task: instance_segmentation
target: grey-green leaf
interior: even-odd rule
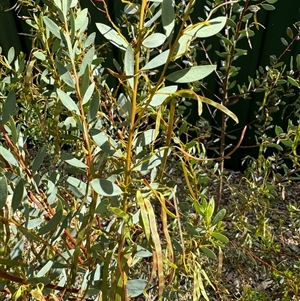
[[[150,103],[151,106],[155,107],[161,105],[164,101],[164,100],[170,96],[170,94],[174,93],[177,91],[178,87],[177,85],[174,85],[170,86],[164,87],[158,90],[153,97]]]
[[[142,43],[142,45],[148,48],[155,48],[160,46],[165,42],[166,38],[166,36],[164,34],[160,33],[154,33],[145,38],[145,39]]]
[[[165,31],[165,34],[169,41],[170,42],[171,40],[175,24],[175,16],[173,4],[173,0],[164,0],[162,3],[162,24]]]
[[[8,193],[7,182],[6,177],[0,177],[0,210],[5,206],[8,195]]]
[[[82,32],[85,31],[88,24],[88,15],[87,17],[88,12],[87,8],[85,8],[78,14],[75,20],[75,29],[76,31],[79,30]]]
[[[79,109],[75,103],[70,96],[65,93],[65,92],[59,89],[57,89],[57,94],[59,98],[65,107],[70,111],[78,115],[80,115],[80,113]]]
[[[72,166],[80,168],[87,168],[87,165],[82,162],[76,158],[71,155],[67,153],[62,152],[61,155],[62,159]]]
[[[96,23],[96,25],[101,34],[114,45],[119,48],[125,51],[127,48],[129,43],[120,35],[119,35],[117,31],[110,27],[102,23]]]
[[[201,22],[195,25],[191,26],[191,28],[187,28],[184,32],[185,35],[189,35],[194,38],[204,38],[212,36],[216,34],[222,30],[226,23],[227,19],[226,17],[222,16],[209,20],[210,25],[205,25]]]
[[[125,53],[124,62],[124,69],[125,75],[129,76],[133,76],[127,80],[131,88],[135,87],[134,86],[134,77],[133,79],[134,73],[134,66],[135,62],[134,57],[134,53],[132,48],[131,45],[128,45],[128,46]]]
[[[61,33],[59,28],[57,24],[52,20],[49,17],[45,16],[44,15],[43,20],[44,22],[49,31],[55,36],[60,39],[61,39]]]
[[[158,149],[158,150],[155,154],[147,156],[146,158],[141,159],[138,163],[133,169],[133,170],[138,171],[149,171],[155,167],[161,164],[164,155],[165,149],[160,148],[162,149]],[[170,152],[170,150],[169,149],[168,152],[168,156]]]
[[[6,149],[2,146],[0,144],[0,155],[10,164],[15,166],[19,166],[18,162],[10,151],[11,150]]]
[[[90,86],[88,88],[85,93],[82,101],[83,105],[87,103],[90,100],[93,93],[94,92],[95,82],[92,82]]]
[[[100,195],[105,196],[116,196],[122,194],[122,191],[119,186],[118,186],[114,183],[108,180],[102,178],[99,178],[92,180],[91,183],[92,188]]]
[[[214,260],[217,258],[216,254],[212,251],[209,249],[205,247],[201,247],[200,250],[210,258]]]
[[[63,216],[62,210],[58,210],[48,223],[39,230],[39,234],[42,235],[47,233],[55,229],[61,221]]]
[[[75,81],[71,74],[65,66],[59,62],[56,62],[56,65],[61,78],[69,87],[74,88],[75,86]]]
[[[204,65],[200,66],[195,66],[188,68],[176,71],[167,76],[166,79],[173,82],[180,83],[187,83],[192,82],[203,79],[211,73],[216,69],[216,65]]]
[[[16,104],[16,100],[15,93],[12,89],[8,94],[3,107],[2,119],[2,123],[6,123],[10,118],[10,116],[12,116],[14,112]]]
[[[41,166],[46,155],[46,151],[47,149],[45,145],[41,147],[32,163],[32,171],[35,173],[40,167]]]
[[[147,281],[144,279],[133,279],[127,281],[126,286],[128,296],[133,298],[138,296],[142,294],[147,284]]]
[[[169,54],[170,50],[166,50],[155,57],[148,62],[142,69],[143,70],[150,70],[165,64],[167,61]]]
[[[214,217],[212,221],[212,226],[217,224],[218,222],[222,221],[224,217],[226,214],[226,208],[225,210],[224,208],[220,210]]]

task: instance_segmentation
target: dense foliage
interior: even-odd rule
[[[276,185],[283,187],[296,176],[299,168],[297,149],[300,131],[291,116],[286,130],[272,124],[272,114],[282,107],[286,108],[284,97],[295,97],[293,114],[298,117],[300,55],[291,59],[290,71],[280,59],[300,37],[299,25],[286,30],[291,42],[283,41],[287,48],[280,56],[271,55],[269,66],[260,67],[254,79],[249,76],[249,83],[238,83],[239,68],[234,63],[248,52],[237,45],[245,38],[251,50],[251,38],[261,25],[257,20],[258,9],[273,10],[276,0],[269,0],[250,5],[250,1],[211,1],[206,7],[201,20],[192,21],[190,16],[196,1],[122,1],[124,10],[118,20],[113,19],[105,1],[99,2],[99,12],[105,21],[96,24],[98,32],[89,32],[89,11],[81,7],[78,0],[53,0],[40,6],[34,1],[20,1],[20,5],[27,10],[26,23],[31,27],[32,51],[28,57],[11,48],[6,56],[0,56],[0,139],[0,230],[2,239],[0,250],[0,289],[16,300],[104,300],[197,300],[226,295],[228,291],[221,281],[226,244],[234,239],[225,227],[230,220],[236,229],[244,229],[244,248],[250,248],[256,236],[270,247],[272,239],[266,230],[267,202],[278,195]],[[259,146],[259,158],[249,158],[245,179],[247,195],[232,186],[251,211],[258,196],[264,210],[254,212],[260,222],[259,227],[248,231],[242,215],[228,218],[221,202],[225,183],[231,186],[223,161],[241,145],[246,128],[230,150],[225,140],[228,119],[238,122],[238,117],[229,110],[231,104],[255,92],[265,95],[256,112],[257,142]],[[212,135],[212,125],[201,117],[205,104],[214,114],[221,112],[220,136],[216,140]],[[220,87],[216,102],[207,95],[205,78],[214,74]],[[221,67],[209,58],[215,51],[204,39],[216,35],[225,51],[217,53]],[[193,102],[197,103],[199,119],[197,124],[190,124],[187,109]],[[244,293],[250,301],[257,297],[250,288],[245,288]],[[298,288],[285,282],[285,293],[296,292]],[[96,34],[103,36],[103,45],[95,45]],[[111,49],[118,52],[118,56],[107,62]],[[215,150],[216,158],[207,158],[207,150]],[[264,156],[269,147],[276,149],[271,156]],[[218,191],[211,196],[210,187]],[[204,54],[207,60],[196,60]]]

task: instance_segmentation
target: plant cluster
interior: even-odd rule
[[[0,55],[0,228],[2,240],[0,248],[0,291],[12,294],[12,300],[76,300],[167,300],[171,299],[208,300],[215,292],[222,296],[220,279],[222,273],[224,248],[228,241],[223,220],[227,221],[225,208],[219,209],[226,177],[224,162],[242,143],[246,127],[233,148],[226,144],[228,119],[238,122],[238,118],[230,109],[231,104],[246,100],[254,93],[263,93],[263,99],[258,105],[255,123],[259,153],[258,159],[250,158],[245,178],[252,192],[245,202],[253,205],[257,196],[266,201],[276,196],[275,185],[283,185],[297,174],[299,167],[297,149],[300,131],[295,119],[289,121],[287,131],[273,124],[272,115],[282,107],[287,111],[285,97],[296,97],[299,86],[300,55],[291,60],[289,72],[282,59],[300,36],[299,25],[287,29],[288,40],[281,38],[286,48],[280,56],[270,55],[270,65],[259,68],[254,78],[249,77],[249,83],[241,83],[237,80],[240,68],[236,63],[252,48],[251,40],[261,25],[258,18],[260,9],[273,10],[276,0],[258,1],[208,1],[202,19],[195,22],[191,17],[196,1],[192,0],[181,1],[163,0],[120,1],[124,10],[119,19],[114,20],[105,0],[94,2],[104,21],[96,24],[98,32],[89,32],[89,12],[76,0],[58,0],[38,2],[28,0],[18,2],[29,11],[25,22],[31,27],[32,49],[28,56],[11,48],[6,56]],[[261,226],[250,230],[272,246],[271,237],[258,230],[266,228],[267,207],[258,217]],[[206,105],[215,119],[217,112],[221,113],[220,127],[200,117]],[[220,90],[210,98],[206,79],[215,73]],[[199,119],[197,124],[190,125],[188,109],[193,102],[197,102]],[[214,35],[218,38],[224,51],[216,51],[206,40]],[[216,197],[209,197],[209,185],[218,185]],[[111,62],[106,57],[112,47],[119,53]],[[298,116],[300,99],[298,94],[292,113]],[[254,300],[257,295],[250,289],[245,289],[245,295]],[[208,158],[207,150],[217,151],[217,158]],[[101,35],[103,42],[99,47],[95,41],[96,35]],[[272,156],[264,155],[268,148],[276,149]],[[243,223],[241,215],[235,222],[237,227]],[[247,50],[238,44],[247,40]],[[286,166],[286,159],[291,160],[292,168]],[[274,269],[274,277],[283,276]],[[213,130],[221,133],[216,140]],[[175,178],[179,173],[182,184]],[[291,286],[285,282],[287,292]]]

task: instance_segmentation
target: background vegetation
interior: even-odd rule
[[[30,29],[31,52],[27,55],[12,48],[0,57],[0,133],[0,228],[2,240],[0,250],[0,289],[4,296],[13,300],[205,300],[287,300],[298,295],[299,264],[296,245],[299,211],[297,203],[290,203],[279,209],[292,181],[298,179],[299,103],[299,79],[300,55],[290,56],[289,52],[300,39],[299,23],[295,22],[286,29],[286,35],[277,41],[285,46],[281,53],[271,55],[269,64],[259,67],[256,73],[245,80],[239,76],[242,67],[237,63],[254,48],[253,37],[264,29],[258,18],[263,10],[270,12],[276,8],[276,0],[258,1],[209,1],[196,21],[193,17],[196,1],[119,1],[122,9],[116,18],[105,1],[93,2],[99,15],[95,33],[88,30],[91,21],[89,11],[76,0],[20,1],[14,8]],[[252,99],[255,93],[260,93],[254,120],[248,127],[254,127],[258,155],[245,158],[245,173],[237,177],[223,164],[242,144],[247,127],[239,128],[240,134],[236,138],[228,129],[239,122],[239,114],[231,111],[234,104]],[[287,121],[284,126],[277,125],[273,118],[278,113]],[[212,36],[218,38],[218,49],[209,43]],[[100,46],[95,42],[96,35],[101,35],[105,41]],[[288,227],[293,229],[287,238],[282,234]],[[218,86],[217,93],[211,93],[210,85]],[[197,111],[197,120],[192,116],[190,111]],[[284,63],[287,55],[289,64]]]

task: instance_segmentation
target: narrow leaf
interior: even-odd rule
[[[23,198],[24,194],[24,184],[22,179],[20,179],[15,187],[13,194],[12,202],[11,207],[12,205],[12,211],[15,212],[18,208]]]
[[[63,216],[62,210],[58,210],[49,222],[39,230],[39,234],[42,235],[47,233],[55,229],[61,221]]]
[[[171,41],[173,32],[175,24],[175,16],[173,4],[173,0],[164,0],[162,3],[162,23],[165,33],[165,34],[168,39],[170,43]]]
[[[88,24],[88,15],[87,17],[88,12],[87,8],[86,8],[81,11],[80,11],[75,20],[75,29],[76,31],[79,30],[82,32],[84,32],[85,31]]]
[[[174,85],[170,86],[164,87],[158,90],[153,97],[150,103],[150,105],[154,107],[159,106],[167,99],[170,95],[171,94],[176,92],[178,87],[177,85]]]
[[[11,115],[12,117],[15,109],[16,104],[16,100],[15,93],[12,89],[8,94],[8,95],[5,101],[3,108],[2,119],[2,123],[6,123],[10,118]]]
[[[223,220],[223,219],[226,214],[226,209],[222,208],[215,216],[212,221],[212,226],[217,224],[218,223]]]
[[[7,182],[6,177],[0,177],[0,210],[2,210],[2,209],[5,205],[7,200],[8,194]]]
[[[45,16],[44,15],[43,20],[48,30],[55,36],[60,39],[61,39],[61,33],[59,28],[57,24],[52,20],[49,17]]]
[[[63,91],[59,89],[57,89],[57,94],[59,98],[65,107],[70,111],[78,115],[80,115],[80,112],[77,106],[70,96],[68,95]]]
[[[215,233],[214,231],[211,235],[218,240],[224,243],[227,243],[229,241],[227,237],[224,235],[220,233]]]
[[[129,44],[124,37],[120,35],[117,31],[110,27],[102,23],[96,23],[96,26],[102,35],[114,45],[122,50],[126,51],[127,48]]]
[[[207,25],[206,22],[200,22],[189,27],[184,30],[184,34],[188,35],[194,38],[204,38],[216,35],[216,34],[222,30],[226,23],[227,19],[226,17],[222,16],[215,18],[208,21]]]
[[[0,160],[2,155],[2,157],[3,157],[5,161],[6,161],[10,164],[15,166],[19,166],[18,162],[10,151],[11,150],[6,149],[2,146],[0,144]]]
[[[85,93],[82,101],[83,105],[87,103],[90,100],[93,93],[94,92],[95,82],[92,82],[90,86],[88,88]]]
[[[32,170],[34,173],[39,169],[43,162],[44,158],[45,158],[47,149],[45,145],[41,147],[32,163]]]
[[[62,152],[61,155],[62,159],[72,166],[80,168],[85,168],[83,169],[87,168],[87,165],[71,155],[67,153]]]
[[[125,75],[130,76],[131,76],[128,80],[128,82],[131,88],[135,87],[134,86],[134,80],[133,75],[134,77],[134,65],[135,63],[133,50],[130,44],[129,44],[126,50],[124,60],[124,67]]]
[[[216,69],[216,65],[203,65],[201,66],[195,66],[188,68],[176,71],[170,74],[166,77],[167,80],[178,83],[187,83],[197,81],[202,79],[206,77],[210,74]]]
[[[162,65],[166,64],[169,54],[170,50],[166,50],[155,57],[148,62],[141,70],[150,70],[158,67]]]
[[[217,258],[216,254],[212,251],[209,249],[205,247],[201,247],[200,250],[206,255],[210,258],[214,260]]]

